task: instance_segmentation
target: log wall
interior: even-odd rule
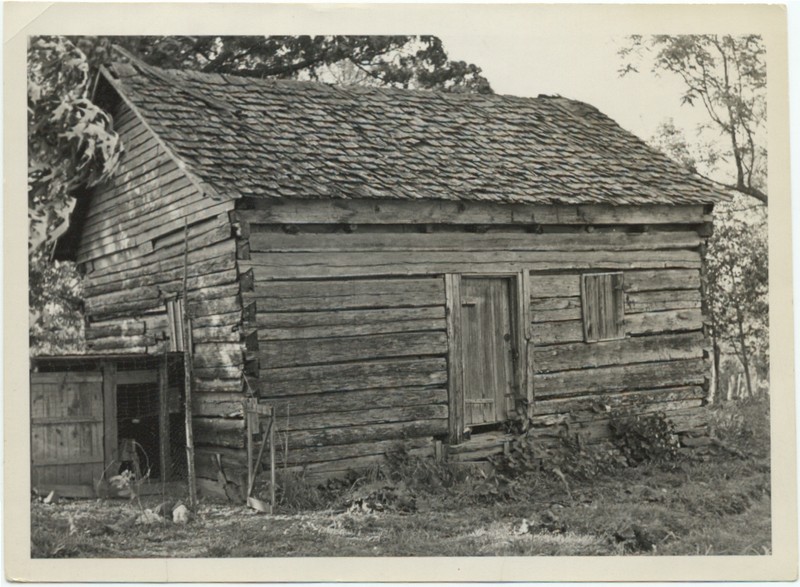
[[[258,389],[278,408],[280,436],[289,446],[283,459],[286,466],[328,472],[378,460],[392,441],[414,439],[420,450],[430,450],[430,436],[447,436],[448,348],[443,275],[530,272],[531,343],[526,356],[532,363],[534,401],[529,411],[535,432],[546,444],[566,426],[596,439],[608,433],[604,416],[615,407],[632,407],[643,412],[664,410],[686,431],[700,422],[698,409],[704,402],[708,367],[700,287],[701,252],[709,218],[702,207],[519,206],[428,202],[391,202],[339,201],[263,203],[235,212],[243,237],[238,245],[240,269],[252,278],[243,294],[246,304],[254,304]],[[595,271],[624,272],[625,339],[590,344],[583,342],[579,275]]]
[[[182,291],[184,267],[184,226],[188,224],[188,312],[193,319],[194,363],[195,443],[199,446],[222,446],[219,430],[230,427],[231,405],[241,411],[246,342],[242,328],[242,303],[236,263],[236,244],[229,215],[235,203],[205,196],[164,149],[157,137],[124,102],[114,111],[115,127],[126,149],[121,164],[113,179],[93,192],[83,224],[76,260],[85,273],[84,293],[87,322],[86,335],[90,352],[161,354],[168,344],[169,327],[164,298]]]

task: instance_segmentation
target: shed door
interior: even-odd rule
[[[103,411],[103,378],[100,372],[39,372],[31,374],[31,439],[32,485],[38,487],[57,485],[92,485],[103,475],[104,465]]]
[[[508,411],[507,405],[512,402],[514,385],[512,324],[511,317],[511,280],[507,278],[462,278],[461,294],[462,314],[462,343],[464,378],[464,419],[467,426],[493,423],[506,420]]]

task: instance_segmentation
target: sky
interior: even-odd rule
[[[616,53],[626,40],[621,36],[576,34],[560,28],[535,33],[485,36],[450,34],[439,34],[451,59],[471,62],[480,66],[496,93],[533,97],[542,94],[555,94],[589,103],[641,138],[648,141],[661,122],[670,118],[692,138],[696,124],[705,120],[705,110],[680,105],[682,86],[678,79],[668,75],[658,77],[645,68],[639,73],[620,77],[617,71],[623,62]]]

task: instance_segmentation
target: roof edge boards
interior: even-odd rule
[[[100,74],[114,89],[123,101],[134,113],[142,122],[142,123],[151,134],[159,145],[181,171],[185,174],[187,178],[202,194],[207,195],[216,200],[224,200],[223,196],[212,186],[199,178],[189,167],[186,162],[177,155],[167,144],[162,138],[159,132],[154,129],[140,110],[127,95],[124,87],[111,73],[105,66],[100,66]]]

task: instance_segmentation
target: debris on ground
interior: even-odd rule
[[[404,484],[392,485],[372,483],[364,486],[355,491],[354,495],[345,502],[348,513],[367,513],[390,512],[410,513],[416,511],[416,498],[413,494]]]
[[[513,533],[517,535],[546,533],[551,534],[565,534],[567,531],[567,525],[551,510],[547,510],[537,515],[533,520],[523,518],[521,522],[512,528]]]
[[[145,509],[135,520],[135,524],[140,525],[150,525],[164,523],[165,519],[161,516],[149,509]]]

